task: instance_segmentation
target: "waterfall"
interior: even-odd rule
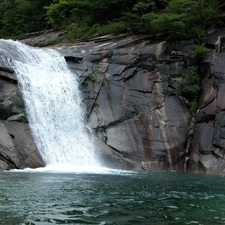
[[[16,73],[20,89],[22,92],[25,103],[28,120],[37,146],[47,166],[54,166],[58,167],[62,166],[81,167],[98,166],[99,164],[95,153],[95,149],[91,140],[91,133],[86,126],[84,122],[83,113],[81,107],[81,100],[76,77],[68,68],[64,58],[57,51],[49,49],[41,49],[27,46],[19,42],[15,42],[10,40],[1,40],[1,44],[5,55],[10,59],[10,64],[14,69]]]

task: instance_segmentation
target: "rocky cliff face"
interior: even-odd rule
[[[44,162],[43,162],[32,137],[31,133],[25,113],[25,108],[23,100],[20,92],[18,88],[16,76],[12,68],[6,64],[4,55],[0,54],[0,169],[22,168],[29,167],[34,168],[39,167],[44,165]],[[1,48],[0,51],[1,54]]]
[[[89,125],[93,130],[96,136],[96,145],[99,150],[99,155],[106,164],[114,167],[143,170],[181,170],[200,171],[212,173],[222,173],[225,167],[224,154],[224,130],[225,124],[223,96],[225,84],[225,74],[223,44],[225,31],[215,31],[210,33],[206,39],[206,50],[203,58],[196,58],[194,41],[188,41],[168,42],[143,36],[111,36],[103,37],[87,42],[53,47],[60,51],[67,61],[70,68],[78,78],[83,99],[83,105]],[[1,122],[0,157],[0,168],[6,169],[12,167],[37,167],[43,164],[30,134],[24,111],[23,101],[18,90],[15,77],[12,70],[2,62],[0,74],[1,78],[0,82],[2,95],[0,104]],[[185,88],[191,85],[186,75],[196,67],[201,76],[201,87],[197,113],[195,114],[192,108],[193,99],[192,94],[193,90]],[[31,45],[32,40],[28,40]]]
[[[224,158],[225,148],[224,142],[225,126],[225,116],[224,112],[225,108],[225,61],[224,46],[225,31],[223,30],[210,31],[205,41],[206,51],[201,62],[201,66],[204,72],[202,80],[202,90],[199,102],[198,110],[195,119],[196,119],[190,158],[190,169],[196,171],[202,170],[211,173],[225,173],[225,162]]]
[[[78,75],[88,122],[99,138],[116,153],[125,160],[131,161],[135,168],[150,170],[158,169],[200,171],[211,173],[223,173],[225,165],[224,160],[224,105],[223,101],[224,91],[224,57],[223,48],[225,31],[210,31],[205,41],[205,50],[202,57],[197,57],[196,46],[193,40],[172,42],[159,41],[140,36],[126,37],[118,37],[111,40],[97,39],[90,42],[63,48],[61,50],[67,60],[70,68]],[[192,73],[193,67],[197,69],[201,83],[196,115],[192,108],[193,99],[192,95],[195,90],[188,91],[188,87],[196,85],[189,81],[184,73]]]
[[[118,155],[124,160],[129,162],[136,169],[153,170],[157,169],[174,170],[183,170],[186,155],[186,148],[189,136],[189,130],[191,123],[191,115],[187,106],[187,99],[180,95],[174,86],[173,81],[181,79],[184,66],[188,67],[187,62],[184,61],[192,51],[193,45],[192,41],[168,43],[164,41],[152,41],[146,37],[136,36],[131,37],[118,37],[112,40],[100,40],[64,48],[60,50],[65,56],[71,69],[77,74],[83,96],[83,101],[89,125],[94,131],[97,136],[110,148],[112,152]]]

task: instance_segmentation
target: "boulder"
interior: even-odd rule
[[[4,121],[4,124],[7,128],[8,132],[10,135],[17,152],[19,154],[21,161],[20,165],[17,167],[21,168],[25,168],[27,167],[34,168],[43,167],[45,164],[41,157],[32,135],[29,125],[26,123],[14,121]]]
[[[37,148],[30,130],[26,115],[24,102],[20,91],[18,87],[17,82],[16,76],[12,68],[8,64],[5,55],[0,55],[0,170],[5,170],[14,168],[21,169],[28,167],[35,168],[44,166],[44,163],[41,157]]]

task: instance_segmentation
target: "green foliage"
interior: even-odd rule
[[[198,68],[194,66],[192,68],[191,66],[190,72],[189,70],[186,76],[187,85],[184,88],[184,92],[186,92],[192,100],[193,99],[197,99],[199,97],[200,85],[200,76],[198,72]]]
[[[198,108],[198,104],[196,99],[192,99],[194,100],[190,101],[188,105],[191,113],[192,114],[194,115],[196,112]]]
[[[40,1],[34,0],[36,1],[30,0],[2,0],[0,3],[0,36],[3,37],[7,37],[16,35],[20,35],[24,33],[27,33],[42,30],[49,28],[45,20],[46,12],[43,8],[45,4],[50,4],[51,0],[38,0]]]
[[[185,22],[186,28],[188,32],[187,34],[187,38],[195,38],[199,40],[201,40],[205,34],[205,31],[207,27],[210,23],[213,17],[217,14],[218,10],[218,1],[212,0],[171,0],[166,10],[168,12],[177,14],[182,15],[180,14],[185,14],[189,19]]]
[[[191,113],[194,114],[195,114],[198,107],[197,101],[198,101],[200,93],[201,87],[201,78],[199,65],[195,65],[197,66],[193,66],[187,71],[188,70],[183,70],[182,72],[182,76],[184,79],[186,84],[185,85],[182,90],[188,96],[189,100],[189,101],[188,105]],[[204,45],[203,44],[201,45],[195,45],[192,52],[196,60],[197,63],[198,61],[198,59],[202,57],[205,51]]]
[[[194,45],[193,48],[193,54],[195,58],[201,58],[203,55],[205,51],[205,49],[204,44],[200,44],[202,45]]]
[[[111,33],[117,34],[121,33],[126,32],[128,31],[127,26],[122,22],[111,22],[109,23],[101,26],[100,24],[94,24],[91,28],[87,26],[84,26],[82,27],[74,25],[69,27],[67,31],[67,35],[66,35],[69,42],[72,42],[79,39],[82,40],[87,40],[93,37],[98,36],[99,36]]]
[[[193,38],[200,40],[204,37],[207,26],[209,25],[211,20],[216,14],[218,12],[217,1],[191,0],[170,0],[167,7],[162,11],[156,13],[153,11],[143,14],[141,18],[144,26],[147,32],[156,33],[168,33],[170,39]]]
[[[191,112],[193,114],[196,112],[198,104],[197,105],[197,101],[199,97],[200,91],[201,79],[200,75],[198,71],[198,67],[196,66],[194,66],[190,68],[190,71],[185,71],[185,75],[186,74],[184,79],[186,80],[186,84],[183,89],[183,92],[188,96],[190,100],[188,105]]]
[[[182,70],[182,74],[181,72],[182,76],[182,78],[186,78],[187,76],[187,70]]]
[[[73,24],[72,30],[68,28],[68,37],[70,41],[76,40],[77,38],[86,39],[98,35],[106,34],[108,32],[118,33],[123,32],[135,32],[147,33],[143,28],[143,22],[141,17],[151,12],[156,12],[164,9],[167,5],[168,0],[136,0],[113,0],[109,1],[99,0],[59,0],[54,2],[50,5],[44,8],[47,10],[47,20],[49,24],[54,27],[59,28],[63,28],[68,27],[68,24]],[[96,28],[95,24],[98,24],[98,31]]]
[[[82,83],[84,86],[88,86],[89,82],[89,80],[87,79]]]
[[[142,2],[138,2],[133,6],[132,11],[138,14],[139,15],[143,15],[147,13],[148,13],[148,11],[152,9],[154,6],[154,2],[144,2],[140,1]]]
[[[195,66],[193,66],[187,70],[183,70],[182,72],[182,76],[185,82],[185,84],[182,90],[187,96],[189,99],[188,107],[189,107],[191,113],[194,114],[195,114],[198,107],[197,101],[198,101],[201,89],[201,76],[200,71],[201,71],[198,63],[205,51],[204,43],[200,45],[194,45],[192,53],[194,58],[195,58]]]
[[[88,76],[89,80],[90,80],[94,82],[97,80],[97,74],[96,73],[93,73],[89,74],[89,78]]]
[[[65,0],[65,1],[60,0],[59,2],[55,3],[53,3],[49,6],[45,6],[46,11],[47,9],[47,15],[46,13],[48,23],[52,25],[52,26],[56,28],[61,27],[66,25],[68,17],[69,17],[70,12],[69,10],[70,4],[69,2]],[[72,19],[71,17],[71,21],[72,23]]]
[[[181,80],[172,79],[171,82],[171,83],[173,87],[179,95],[185,96],[188,100],[189,101],[188,105],[189,109],[192,114],[195,114],[198,107],[198,103],[197,103],[199,98],[201,87],[201,77],[199,71],[199,67],[197,66],[193,66],[189,68],[182,70],[181,74],[183,79]]]
[[[206,34],[206,27],[201,25],[200,23],[200,25],[196,24],[195,26],[191,26],[189,30],[189,37],[192,38],[196,39],[198,42],[202,42],[202,40]]]
[[[200,88],[200,87],[199,83],[193,83],[189,85],[187,85],[184,89],[184,91],[190,95],[188,96],[192,99],[193,97],[193,99],[197,99],[199,94]]]
[[[149,13],[148,13],[142,16],[141,19],[143,26],[144,30],[148,33],[154,32],[152,26],[151,27],[151,22],[157,19],[158,18],[158,14],[151,12]]]
[[[90,38],[90,34],[89,27],[87,26],[79,27],[75,25],[76,26],[70,26],[67,32],[66,36],[69,42],[72,42],[78,39],[86,40],[86,39]]]
[[[164,32],[168,32],[173,38],[183,38],[187,36],[187,31],[188,27],[187,26],[189,22],[189,18],[187,14],[183,14],[166,13],[162,14],[159,14],[158,17],[150,22],[150,25],[154,33]]]
[[[94,103],[94,107],[99,107],[99,104],[96,100]]]
[[[200,40],[204,37],[206,29],[208,28],[216,15],[218,15],[218,0],[112,0],[108,1],[102,0],[1,0],[0,5],[0,37],[6,37],[16,35],[21,35],[24,33],[38,31],[50,28],[64,29],[67,30],[67,36],[70,42],[79,39],[87,39],[98,35],[102,35],[111,32],[115,33],[128,32],[150,34],[165,33],[170,39],[193,38]]]
[[[89,81],[96,82],[98,78],[96,73],[94,72],[90,74],[89,74],[85,80],[84,80],[83,84],[84,86],[88,86],[89,82]]]
[[[119,22],[109,22],[109,23],[102,26],[101,25],[101,29],[99,33],[101,35],[103,35],[111,33],[119,34],[120,33],[127,32],[128,30],[128,28],[125,22],[121,21]]]

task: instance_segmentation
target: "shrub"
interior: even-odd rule
[[[198,72],[198,68],[194,66],[192,67],[191,67],[189,72],[187,72],[187,74],[185,78],[187,82],[183,90],[190,96],[190,99],[198,99],[200,90],[200,76]]]
[[[96,100],[94,103],[94,107],[99,107],[99,104]]]
[[[194,115],[196,113],[198,106],[197,100],[195,99],[194,99],[188,103],[189,109],[192,115],[193,114]]]
[[[97,75],[94,71],[94,73],[89,74],[85,80],[83,81],[83,85],[86,86],[88,86],[89,82],[89,81],[96,82],[97,80]]]
[[[90,81],[91,81],[95,82],[97,79],[97,74],[96,73],[92,73],[88,75],[90,76],[88,77]]]
[[[205,49],[204,44],[200,45],[194,45],[193,50],[193,54],[195,58],[201,58],[203,55],[205,51]]]
[[[187,37],[187,33],[189,20],[188,15],[183,13],[184,14],[165,13],[163,14],[159,14],[157,18],[153,19],[150,23],[151,28],[154,33],[163,32],[168,32],[170,36],[168,37],[171,38],[185,38]]]

